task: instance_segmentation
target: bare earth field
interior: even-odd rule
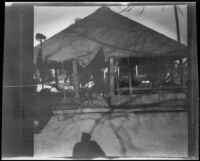
[[[63,115],[58,116],[54,115],[43,130],[41,134],[34,134],[34,153],[35,157],[71,157],[72,155],[73,146],[80,141],[82,132],[89,132],[94,140],[99,144],[106,154],[108,156],[131,156],[135,157],[139,156],[146,157],[150,156],[155,157],[187,157],[188,132],[187,129],[187,112],[172,112],[142,113],[133,113],[126,110],[118,112],[114,111],[110,112],[92,112],[90,109],[90,112],[80,113],[66,113]]]

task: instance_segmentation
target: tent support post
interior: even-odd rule
[[[58,86],[58,78],[57,67],[55,67],[54,71],[55,69],[55,77],[56,89]]]
[[[116,79],[117,91],[119,103],[121,103],[120,100],[120,94],[119,81],[119,68],[118,59],[116,56],[116,66],[115,64],[117,72],[116,77]]]
[[[133,93],[132,88],[132,81],[130,67],[130,61],[128,56],[128,65],[129,77],[128,76],[129,80],[129,94],[132,98]]]
[[[183,59],[181,58],[179,59],[180,65],[180,69],[181,67],[180,72],[180,85],[183,85],[183,80],[184,78],[183,77],[184,73],[183,75],[184,70],[183,65]]]
[[[78,98],[79,98],[79,85],[78,81],[77,68],[77,63],[74,59],[73,61],[73,69],[74,81],[75,93],[75,97]]]
[[[110,95],[112,99],[112,95],[113,97],[115,95],[114,90],[114,61],[113,57],[110,57],[109,62],[110,60]]]

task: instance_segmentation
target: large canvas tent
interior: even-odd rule
[[[95,71],[95,69],[104,66],[103,64],[108,60],[109,68],[109,80],[111,103],[120,104],[129,100],[132,99],[132,88],[131,83],[129,83],[130,91],[130,96],[124,96],[119,98],[115,93],[115,75],[114,68],[115,60],[112,58],[121,57],[128,57],[141,58],[145,58],[145,60],[155,58],[171,58],[176,59],[183,58],[188,56],[188,50],[186,46],[176,41],[141,24],[119,14],[113,11],[108,7],[102,6],[93,13],[82,19],[80,19],[70,26],[52,37],[46,40],[43,44],[42,52],[44,61],[57,63],[62,62],[62,64],[71,61],[75,80],[75,88],[76,96],[79,97],[79,87],[78,78],[84,73],[79,71],[81,67]],[[155,95],[141,96],[141,102],[156,102],[158,97],[160,102],[160,94],[155,94]],[[34,61],[36,61],[37,55],[40,47],[39,45],[34,48]],[[172,98],[178,98],[177,94],[172,95],[163,96],[163,98],[169,97]],[[181,99],[185,98],[185,94],[181,94]],[[105,60],[105,62],[97,60],[100,58]],[[136,100],[137,104],[138,100]]]
[[[102,6],[93,13],[86,17],[76,22],[67,28],[50,38],[45,41],[43,45],[43,59],[45,60],[59,62],[67,61],[73,59],[77,59],[82,66],[87,66],[101,47],[106,59],[111,56],[128,56],[141,57],[164,56],[183,57],[187,55],[187,48],[185,45],[181,44],[170,38],[138,23],[130,19],[112,11],[111,9],[105,6]],[[34,48],[34,61],[36,61],[37,56],[39,48],[39,45]]]

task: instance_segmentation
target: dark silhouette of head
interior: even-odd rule
[[[86,142],[86,141],[90,141],[91,137],[91,135],[89,133],[83,132],[81,137],[81,141]]]
[[[73,150],[73,154],[72,154],[74,158],[80,158],[84,159],[85,158],[89,159],[99,157],[104,157],[106,156],[104,152],[101,148],[96,141],[92,140],[91,139],[91,134],[84,132],[83,133],[82,131],[81,142],[76,143],[74,146]]]

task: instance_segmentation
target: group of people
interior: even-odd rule
[[[83,85],[81,89],[81,95],[87,99],[88,103],[93,103],[93,102],[95,98],[95,97],[99,96],[104,97],[106,93],[108,93],[109,88],[105,81],[104,82],[103,77],[93,76],[95,75],[90,74],[90,75],[85,83],[83,83]]]

